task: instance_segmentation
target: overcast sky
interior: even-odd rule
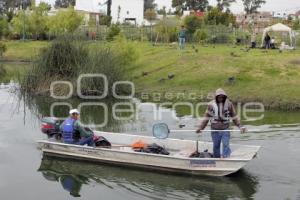
[[[259,10],[266,11],[278,11],[293,12],[299,10],[300,10],[300,0],[265,0],[268,2]],[[237,13],[239,13],[243,11],[243,6],[241,0],[237,0],[237,3],[234,3],[231,8],[232,12]],[[173,0],[156,0],[156,4],[157,3],[159,8],[163,7],[161,6],[165,6],[168,8],[172,7],[171,6],[171,1]],[[212,5],[216,4],[216,0],[209,0],[210,4]]]
[[[260,10],[263,11],[282,11],[290,13],[294,13],[296,11],[300,10],[300,0],[266,0],[267,2],[268,3],[264,4]],[[237,13],[239,13],[243,11],[243,6],[241,0],[237,0],[237,3],[234,3],[231,8],[232,12]],[[158,5],[158,8],[163,8],[161,7],[166,6],[168,11],[169,8],[171,8],[171,4],[172,0],[155,0]],[[216,4],[216,0],[209,0],[209,1],[211,5],[215,5]],[[55,0],[42,0],[43,1],[55,3]],[[87,2],[91,0],[86,0]],[[130,4],[130,0],[127,0],[129,2]],[[41,1],[40,0],[36,0],[39,1]]]

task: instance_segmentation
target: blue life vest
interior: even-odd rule
[[[74,124],[76,121],[76,120],[72,118],[69,118],[65,120],[63,124],[63,142],[66,143],[72,144],[74,141],[74,132],[75,132],[74,128]]]

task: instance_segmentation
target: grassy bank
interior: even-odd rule
[[[264,51],[259,49],[247,51],[242,46],[216,45],[217,46],[188,45],[186,49],[182,51],[178,50],[176,45],[169,45],[153,46],[148,43],[134,43],[140,55],[138,60],[128,68],[127,72],[128,76],[135,84],[138,95],[148,93],[151,99],[151,94],[156,93],[164,94],[169,93],[173,94],[173,101],[176,93],[185,93],[184,99],[188,98],[188,93],[197,93],[198,99],[201,97],[206,98],[208,94],[212,92],[217,88],[222,87],[228,92],[232,100],[239,102],[258,101],[263,103],[269,108],[286,110],[291,109],[300,108],[300,50],[283,52],[281,53],[277,50]],[[47,42],[7,42],[8,50],[4,55],[4,59],[11,60],[26,60],[31,58],[36,55],[39,49],[47,45]],[[168,79],[169,74],[174,74],[174,78]],[[90,46],[92,47],[98,44],[93,42]],[[233,81],[228,80],[233,77]],[[163,95],[161,99],[167,96]]]
[[[34,57],[38,55],[40,49],[47,46],[50,43],[43,41],[24,41],[26,42],[18,41],[7,41],[3,43],[5,43],[7,47],[7,50],[4,55],[2,59],[2,61],[15,62],[23,62],[23,61],[27,62],[31,61]]]
[[[242,47],[238,46],[237,47],[221,45],[204,47],[203,45],[189,46],[183,51],[179,51],[176,46],[162,46],[154,47],[148,44],[142,44],[140,47],[142,56],[136,64],[130,68],[130,74],[132,74],[138,92],[158,93],[190,93],[195,92],[201,97],[205,97],[217,88],[222,87],[230,94],[231,99],[237,102],[260,101],[270,108],[291,109],[300,108],[300,50],[281,53],[277,50],[264,51],[259,49],[247,51]],[[176,75],[172,80],[168,79],[169,74]],[[234,77],[234,81],[229,80],[230,77]],[[185,98],[189,97],[186,94]]]

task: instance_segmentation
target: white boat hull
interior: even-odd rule
[[[165,171],[183,174],[201,175],[220,176],[225,176],[233,173],[244,167],[248,162],[254,158],[260,148],[259,146],[237,145],[231,145],[233,150],[231,157],[226,159],[218,158],[190,158],[187,156],[196,150],[195,141],[187,140],[170,139],[160,140],[152,137],[123,134],[101,132],[97,132],[97,134],[103,136],[109,140],[112,144],[118,146],[110,149],[64,144],[59,142],[54,142],[46,140],[38,141],[38,145],[42,152],[48,154],[61,157],[68,157],[80,160],[86,160],[96,162],[106,163],[118,165],[143,168],[149,170],[154,170]],[[135,152],[129,147],[121,147],[118,145],[129,145],[140,140],[148,144],[156,143],[165,147],[170,153],[170,155],[161,155]],[[205,143],[199,142],[199,149],[204,146],[207,147],[207,145],[212,146],[211,143]]]

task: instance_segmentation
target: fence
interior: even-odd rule
[[[250,44],[251,40],[251,33],[246,30],[240,29],[235,28],[222,25],[206,25],[199,30],[206,32],[206,38],[202,42],[210,44],[239,44],[246,45]],[[166,31],[166,33],[161,33],[157,30],[157,26],[148,26],[138,27],[130,25],[120,25],[121,31],[125,35],[127,39],[133,40],[144,41],[149,41],[155,43],[166,43],[177,42],[178,38],[178,31],[177,27],[173,27],[172,31]],[[110,30],[110,28],[106,26],[99,26],[93,27],[85,26],[81,26],[76,32],[77,35],[88,40],[92,38],[92,34],[96,32],[96,40],[106,40]],[[195,43],[200,41],[195,34],[187,33],[186,38],[186,42],[191,43]],[[300,47],[300,30],[296,30],[295,38],[293,43]],[[275,38],[278,38],[277,42],[283,41],[289,44],[289,37],[276,36],[274,33]],[[262,36],[260,33],[256,38],[257,44],[260,45],[262,40]],[[46,37],[52,39],[58,35],[52,34]],[[31,38],[28,35],[27,39]]]
[[[120,26],[122,32],[127,38],[132,40],[149,41],[162,43],[177,42],[178,38],[178,31],[176,28],[166,33],[162,33],[158,32],[156,26],[151,27],[151,26],[136,27],[134,26],[126,26],[122,25],[124,26]],[[250,33],[237,29],[220,25],[216,26],[210,25],[211,26],[206,26],[201,29],[207,31],[207,37],[205,40],[206,43],[233,43],[237,42],[242,43],[250,43]],[[109,27],[105,26],[90,27],[86,26],[81,26],[77,32],[83,36],[87,38],[91,38],[91,34],[95,31],[97,40],[105,40],[109,32]],[[187,32],[186,39],[187,42],[196,42],[198,41],[194,34],[188,33]]]
[[[122,32],[125,36],[127,39],[144,41],[145,40],[151,40],[151,33],[152,35],[152,40],[154,37],[154,28],[148,27],[125,26],[120,26]],[[91,38],[91,36],[93,32],[96,33],[96,39],[99,40],[106,40],[108,34],[110,29],[106,26],[100,26],[94,27],[82,26],[77,30],[77,34],[79,34],[86,37],[87,39]]]

